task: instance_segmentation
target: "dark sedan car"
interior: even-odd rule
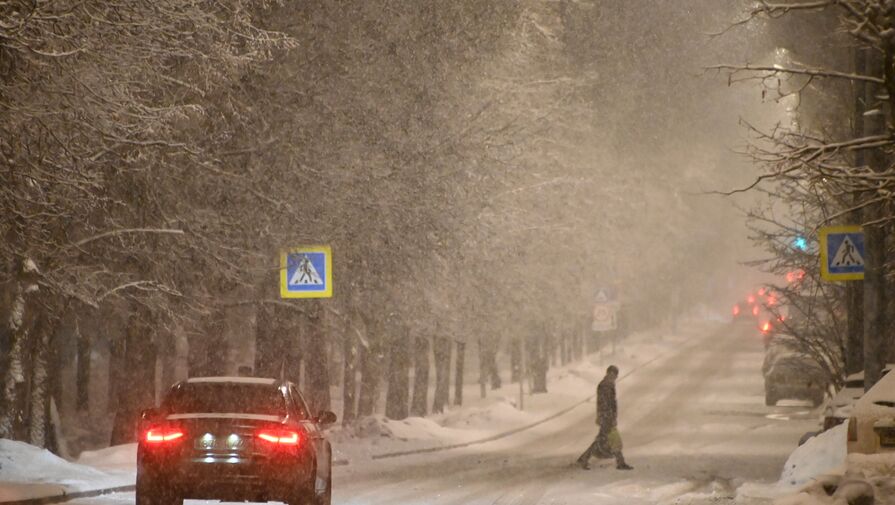
[[[181,505],[184,498],[229,501],[280,501],[292,505],[329,505],[331,498],[331,446],[323,435],[322,426],[335,422],[335,414],[328,412],[312,417],[296,385],[272,379],[232,377],[191,378],[173,386],[164,399],[160,408],[144,411],[140,426],[137,460],[136,505]]]

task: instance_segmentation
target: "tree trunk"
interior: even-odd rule
[[[847,333],[845,348],[845,366],[846,374],[858,373],[864,370],[864,314],[863,299],[864,287],[862,282],[852,281],[846,281]],[[854,138],[862,138],[865,134],[866,93],[867,89],[866,81],[855,81],[853,84],[855,92],[854,127]],[[866,53],[864,48],[855,47],[855,72],[863,76],[866,71]],[[862,212],[858,210],[848,215],[846,224],[854,224],[862,222]],[[855,166],[865,166],[865,150],[855,150]],[[853,203],[857,205],[862,198],[856,193],[853,197]]]
[[[511,379],[511,383],[519,383],[522,379],[522,367],[521,340],[518,338],[513,338],[510,342]]]
[[[863,300],[864,304],[864,341],[863,345],[865,380],[865,390],[871,388],[881,377],[886,357],[885,349],[889,334],[886,270],[888,255],[886,244],[887,228],[883,225],[865,226],[865,267]],[[874,172],[881,172],[889,168],[886,154],[879,149],[874,149],[867,154],[870,167]],[[888,75],[883,56],[875,52],[870,52],[867,57],[869,75]],[[865,119],[866,135],[885,134],[886,127],[883,115],[879,114]],[[888,217],[881,203],[874,203],[864,209],[864,222],[871,222]],[[875,100],[875,93],[884,91],[882,86],[866,85],[868,100]]]
[[[52,324],[49,315],[43,314],[34,329],[35,338],[31,371],[29,434],[28,439],[32,445],[43,448],[47,448],[47,421],[49,389],[48,369],[49,343],[52,328]]]
[[[325,321],[321,305],[316,303],[307,320],[306,330],[307,352],[303,353],[307,356],[306,362],[307,390],[309,395],[312,411],[316,414],[325,410],[329,410],[331,405],[328,355],[325,334]]]
[[[368,321],[366,326],[370,330],[367,335],[369,347],[363,350],[361,357],[361,382],[357,413],[361,417],[373,415],[376,404],[379,398],[382,375],[381,360],[382,362],[381,346],[379,342],[380,336],[377,328]]]
[[[547,393],[547,372],[549,365],[548,345],[544,338],[539,338],[537,335],[529,338],[528,346],[526,346],[529,351],[529,368],[532,380],[532,384],[531,393]]]
[[[455,376],[455,381],[454,404],[458,406],[462,406],[463,398],[464,370],[465,348],[465,342],[460,341],[456,341],[457,353]]]
[[[108,378],[108,388],[107,392],[108,396],[107,406],[110,413],[117,410],[120,385],[124,383],[126,366],[125,359],[125,349],[126,337],[120,335],[116,335],[111,338],[109,345],[109,364],[107,372]]]
[[[487,377],[490,384],[490,389],[495,390],[501,388],[502,382],[497,362],[497,356],[500,340],[495,338],[494,340],[485,342],[486,356],[486,367]]]
[[[141,310],[131,316],[128,322],[125,338],[123,363],[125,367],[122,374],[124,382],[117,389],[117,405],[110,444],[115,445],[134,442],[136,438],[136,428],[141,410],[154,406],[156,352],[149,315]]]
[[[89,391],[91,364],[91,339],[89,335],[85,335],[81,330],[77,320],[75,320],[74,329],[74,336],[77,340],[77,364],[76,387],[76,407],[79,412],[87,412],[89,408]]]
[[[278,319],[279,315],[273,306],[259,302],[256,307],[255,352],[254,374],[259,377],[268,377],[277,378],[284,373],[285,362],[288,350],[283,343],[285,337]]]
[[[434,394],[432,411],[435,413],[442,413],[449,402],[451,361],[451,341],[443,337],[436,337],[433,345],[436,382]]]
[[[357,371],[358,351],[355,335],[346,334],[343,338],[343,360],[344,364],[343,379],[343,402],[342,425],[346,426],[352,423],[356,417],[356,400],[357,380],[356,375]]]
[[[559,335],[560,357],[560,364],[564,366],[570,362],[569,351],[569,343],[568,334],[564,331]]]
[[[864,302],[864,341],[863,346],[864,356],[865,390],[869,389],[880,379],[887,355],[886,350],[886,341],[888,337],[889,323],[886,310],[888,305],[887,294],[886,270],[885,266],[886,258],[886,240],[884,228],[880,226],[869,226],[864,228],[865,234],[865,253]],[[879,216],[878,208],[874,205],[870,214],[874,218]]]
[[[23,424],[25,414],[23,408],[24,399],[25,371],[24,359],[29,327],[30,311],[27,303],[32,293],[36,292],[38,288],[33,276],[38,271],[30,259],[26,259],[19,268],[19,274],[14,285],[9,317],[7,324],[10,351],[8,357],[0,357],[0,365],[4,365],[2,372],[2,395],[0,395],[0,438],[17,438],[16,434]]]
[[[483,399],[487,397],[487,389],[486,385],[488,373],[488,354],[483,339],[479,337],[478,341],[479,359],[479,375],[480,397]]]
[[[427,415],[428,411],[428,403],[429,369],[430,365],[429,360],[429,339],[425,337],[418,337],[414,339],[414,357],[413,361],[414,373],[413,394],[411,406],[411,415],[419,417],[423,417]]]
[[[410,383],[409,378],[411,360],[410,351],[410,337],[402,333],[391,337],[390,348],[390,365],[388,369],[388,384],[386,402],[386,416],[390,419],[399,420],[407,418],[409,414]]]

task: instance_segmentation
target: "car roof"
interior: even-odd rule
[[[880,401],[891,402],[895,402],[895,373],[890,373],[881,378],[870,390],[865,393],[862,397],[855,405],[855,415],[872,415],[872,411],[878,411],[879,407],[874,403]]]
[[[863,380],[866,372],[862,371],[851,374],[846,377],[846,381],[859,380]],[[895,363],[889,363],[884,366],[883,370],[887,372],[895,369]]]
[[[199,383],[233,383],[246,384],[269,385],[274,385],[281,381],[271,378],[246,377],[234,376],[216,376],[214,377],[195,377],[187,379],[185,382],[190,384]]]

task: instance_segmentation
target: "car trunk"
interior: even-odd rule
[[[232,463],[266,457],[270,451],[269,446],[257,440],[257,435],[261,430],[279,427],[284,422],[284,417],[241,414],[182,414],[168,416],[167,420],[183,428],[185,435],[185,449],[189,451],[191,461],[207,463],[215,462]]]

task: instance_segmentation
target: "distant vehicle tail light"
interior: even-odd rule
[[[293,446],[298,446],[301,440],[301,436],[297,431],[289,430],[262,430],[257,433],[257,438],[278,446],[286,447]]]
[[[144,437],[144,441],[151,444],[165,444],[177,441],[185,436],[185,432],[178,427],[166,426],[157,426],[147,430]]]
[[[761,327],[761,331],[765,333],[766,333],[770,332],[771,328],[771,326],[770,322],[765,322]]]
[[[754,316],[758,316],[759,312],[759,308],[756,304],[752,309],[752,313]]]
[[[736,316],[740,314],[740,308],[738,304],[736,305],[734,305],[732,311],[734,316]]]
[[[756,300],[756,299],[754,295],[750,295],[747,300],[749,304],[754,304]]]
[[[850,442],[857,442],[858,440],[857,419],[854,417],[850,417],[848,422],[847,435],[847,440]]]

